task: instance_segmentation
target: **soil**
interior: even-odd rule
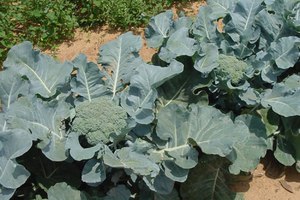
[[[297,173],[293,166],[285,169],[285,174],[280,178],[271,177],[270,174],[266,173],[266,168],[261,162],[252,174],[252,179],[248,182],[243,182],[235,186],[233,190],[240,192],[245,192],[245,200],[300,200],[300,173]],[[84,53],[87,57],[89,61],[97,62],[97,59],[100,46],[118,37],[123,32],[111,29],[107,26],[103,26],[94,30],[86,31],[78,29],[75,33],[75,37],[72,41],[68,41],[61,44],[53,54],[61,61],[72,60],[80,53]],[[172,7],[172,11],[180,10],[184,10],[187,15],[196,15],[200,6],[206,3],[204,2],[188,2],[183,4],[177,4]],[[144,45],[140,52],[141,57],[147,62],[151,61],[151,57],[156,51],[147,47],[144,39]],[[135,34],[140,35],[144,38],[143,32],[143,28],[132,29]]]

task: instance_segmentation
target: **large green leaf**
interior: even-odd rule
[[[198,161],[198,156],[197,151],[193,148],[193,144],[199,146],[204,153],[223,156],[227,156],[232,150],[235,143],[245,137],[241,133],[245,127],[241,125],[233,123],[229,116],[222,113],[218,110],[210,106],[202,106],[193,104],[187,109],[176,104],[171,104],[160,110],[157,116],[158,121],[156,130],[157,136],[166,142],[163,148],[156,153],[164,154],[168,157],[174,158],[174,162],[179,166],[186,169],[190,169],[196,165]]]
[[[151,18],[148,26],[145,30],[145,35],[148,47],[157,48],[161,46],[166,38],[168,38],[173,25],[173,14],[171,10],[169,10],[165,12]]]
[[[260,162],[260,158],[265,156],[267,149],[267,144],[266,140],[267,136],[265,125],[263,123],[260,118],[250,115],[239,115],[235,120],[236,125],[238,123],[245,124],[244,130],[242,134],[244,134],[244,138],[236,143],[233,148],[233,150],[227,158],[232,162],[229,169],[232,174],[238,174],[242,171],[245,172],[249,172],[255,169]]]
[[[133,171],[135,174],[140,175],[146,176],[155,177],[157,176],[160,170],[158,165],[148,158],[148,156],[141,153],[136,153],[138,152],[133,151],[133,149],[129,147],[123,147],[125,148],[118,149],[114,154],[108,149],[105,150],[105,154],[103,155],[104,161],[105,164],[112,167],[116,167],[118,168],[122,167],[129,170]]]
[[[122,107],[126,110],[129,115],[134,118],[135,121],[141,124],[148,124],[152,122],[154,118],[154,103],[157,97],[157,92],[156,88],[163,84],[166,80],[170,79],[183,71],[183,66],[180,62],[173,60],[168,67],[162,67],[145,64],[139,66],[137,70],[137,74],[133,76],[130,82],[130,86],[122,95],[122,99],[121,103]]]
[[[96,64],[91,62],[87,62],[87,57],[83,54],[81,54],[78,56],[72,61],[74,66],[77,70],[76,77],[72,78],[71,82],[72,92],[81,96],[91,102],[92,99],[98,97],[107,93],[107,88],[104,86],[103,75]]]
[[[69,151],[72,158],[77,161],[86,160],[93,158],[98,151],[103,148],[103,144],[99,143],[96,145],[92,147],[84,148],[81,145],[79,141],[79,134],[74,132],[70,133],[69,132],[67,139],[65,147]]]
[[[294,156],[295,152],[293,148],[291,143],[281,135],[280,134],[277,138],[276,143],[276,148],[274,152],[274,155],[277,160],[282,164],[286,166],[292,166],[295,162],[295,158]]]
[[[257,23],[260,27],[262,31],[262,35],[261,35],[268,43],[270,46],[270,43],[277,40],[280,35],[282,30],[284,29],[283,22],[283,21],[275,17],[274,14],[269,13],[267,10],[261,10],[256,16],[256,25]]]
[[[284,132],[287,139],[293,148],[293,151],[291,152],[294,152],[293,156],[294,156],[296,163],[296,168],[299,173],[300,173],[300,147],[299,149],[300,141],[300,117],[298,116],[296,117],[282,118],[282,120],[284,128]]]
[[[181,56],[193,56],[197,48],[196,41],[193,39],[189,37],[189,29],[185,27],[184,27],[177,30],[169,37],[165,46],[166,47],[162,47],[159,56],[162,60],[167,62],[169,63],[175,58]]]
[[[164,195],[171,193],[173,189],[174,185],[174,181],[169,178],[161,171],[160,172],[157,176],[153,178],[148,176],[145,176],[143,179],[144,181],[150,189],[158,194],[166,194]]]
[[[22,76],[26,76],[29,80],[30,84],[30,89],[31,93],[35,94],[39,94],[44,97],[48,98],[54,95],[59,87],[65,85],[69,81],[70,73],[72,72],[73,68],[72,64],[67,62],[63,64],[56,61],[52,58],[46,55],[42,54],[38,51],[33,49],[31,42],[24,42],[22,43],[11,48],[11,49],[8,53],[7,58],[3,64],[4,68],[10,68],[18,73]]]
[[[129,200],[131,195],[131,193],[129,189],[127,189],[125,185],[119,185],[109,190],[106,197],[104,197],[104,200]]]
[[[40,100],[35,98],[31,99],[25,97],[18,99],[18,101],[11,105],[9,112],[7,113],[8,117],[8,127],[15,128],[19,128],[24,130],[32,134],[33,140],[38,140],[39,142],[38,146],[48,158],[54,161],[61,161],[66,159],[68,155],[65,149],[66,135],[64,120],[70,116],[69,105],[62,101],[58,101],[54,100],[49,102],[43,102]]]
[[[3,200],[10,200],[13,195],[15,191],[15,189],[9,189],[4,187],[0,185],[0,199]]]
[[[283,37],[285,38],[281,38],[277,41],[271,44],[270,51],[270,53],[274,59],[277,66],[281,69],[287,69],[293,67],[298,60],[300,55],[299,49],[300,39],[297,37]]]
[[[0,94],[1,104],[2,110],[6,111],[9,110],[10,106],[13,102],[17,100],[18,96],[21,94],[25,95],[28,94],[29,90],[29,86],[28,82],[24,79],[17,73],[10,69],[6,69],[8,70],[1,71],[0,74]]]
[[[117,39],[106,44],[101,47],[99,52],[100,56],[98,62],[110,73],[107,73],[108,84],[112,92],[114,97],[117,92],[118,92],[120,88],[123,88],[123,84],[129,83],[131,76],[134,75],[136,67],[142,62],[139,57],[138,53],[142,46],[142,42],[141,37],[135,36],[130,32],[126,33],[121,35]]]
[[[104,164],[102,160],[93,159],[89,159],[85,164],[82,173],[82,181],[89,184],[95,185],[95,184],[97,185],[103,182],[106,178],[106,170]]]
[[[230,14],[231,18],[231,22],[225,26],[225,32],[234,32],[244,39],[246,40],[250,40],[255,30],[253,30],[253,25],[255,21],[255,17],[262,8],[262,4],[263,0],[241,0],[243,1],[238,1],[234,9]]]
[[[161,86],[157,89],[158,91],[159,100],[160,104],[164,107],[174,102],[179,103],[193,103],[198,102],[198,103],[202,101],[204,104],[208,104],[208,99],[206,93],[200,89],[210,86],[212,83],[211,77],[205,77],[207,78],[202,77],[201,73],[196,70],[192,67],[194,63],[188,63],[190,67],[185,67],[184,71],[178,75],[171,79],[167,81]]]
[[[30,174],[24,167],[16,162],[16,159],[25,153],[30,149],[32,145],[32,141],[30,135],[26,132],[20,129],[15,129],[7,131],[1,132],[0,133],[0,186],[9,189],[16,189],[25,183],[28,178]],[[8,190],[4,190],[4,192]]]
[[[71,200],[69,199],[76,200],[86,200],[88,199],[86,195],[82,192],[73,188],[65,183],[66,182],[62,182],[56,184],[50,188],[49,189],[47,193],[48,197],[49,200]]]
[[[196,21],[194,22],[192,30],[194,34],[199,42],[213,42],[216,38],[217,37],[216,32],[217,26],[215,22],[214,24],[214,19],[211,18],[211,13],[214,11],[208,6],[202,6],[201,8],[200,6],[199,12],[197,16]]]
[[[261,102],[262,105],[267,108],[268,107],[272,107],[272,110],[278,114],[283,116],[285,117],[296,116],[300,116],[300,104],[298,100],[299,100],[300,96],[300,91],[299,89],[295,91],[288,90],[283,84],[276,84],[273,88],[272,90],[267,91]]]
[[[190,171],[189,176],[186,182],[182,183],[180,189],[180,193],[182,198],[188,200],[228,200],[243,199],[239,195],[230,190],[226,182],[226,175],[227,173],[223,161],[219,159],[215,159],[209,162],[203,163],[199,163],[195,168]]]
[[[203,43],[200,45],[200,49],[198,53],[197,55],[196,53],[196,58],[194,66],[195,69],[204,74],[206,74],[210,73],[213,69],[218,67],[219,66],[218,61],[219,52],[218,54],[218,48],[215,44],[211,43]]]
[[[234,7],[236,2],[239,0],[207,0],[207,4],[211,9],[210,15],[213,17],[211,18],[215,20],[226,16],[226,14],[230,13]]]

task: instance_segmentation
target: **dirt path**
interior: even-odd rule
[[[275,179],[269,178],[266,174],[261,163],[253,173],[253,180],[249,183],[242,183],[235,188],[238,191],[245,192],[245,200],[300,200],[300,174],[295,171],[293,167],[286,170],[286,175],[279,179]],[[55,54],[55,55],[60,61],[71,60],[80,53],[87,55],[89,61],[97,62],[99,47],[104,44],[114,39],[123,33],[119,31],[110,29],[106,26],[100,28],[99,29],[87,32],[80,30],[76,31],[74,40],[61,44]],[[199,7],[202,3],[186,3],[183,7],[181,4],[175,6],[173,10],[184,9],[187,13],[187,15],[195,15]],[[152,49],[148,48],[144,45],[140,53],[141,57],[147,62],[150,62],[152,55],[156,52]],[[135,33],[143,35],[143,29],[142,28],[135,30]],[[293,194],[283,187],[280,181],[287,187],[293,190]]]

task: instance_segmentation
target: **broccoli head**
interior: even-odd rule
[[[72,124],[72,129],[73,131],[85,136],[86,139],[89,144],[94,145],[100,142],[106,143],[109,142],[109,138],[111,134],[120,135],[127,126],[127,114],[125,110],[121,107],[115,104],[110,98],[106,97],[100,97],[92,100],[91,102],[87,101],[84,102],[75,107],[76,114]]]
[[[230,80],[232,84],[237,85],[243,80],[244,76],[245,73],[248,67],[247,63],[243,62],[244,61],[239,60],[235,57],[222,54],[220,54],[219,57],[218,61],[219,65],[219,68],[216,69],[217,76],[222,80]]]

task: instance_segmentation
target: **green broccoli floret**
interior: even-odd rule
[[[72,129],[73,131],[85,136],[86,139],[89,144],[94,145],[100,142],[106,143],[109,142],[109,138],[111,134],[115,133],[116,135],[120,135],[124,130],[127,126],[127,114],[125,110],[121,107],[115,104],[110,98],[106,97],[98,97],[100,98],[93,99],[92,102],[86,101],[82,103],[75,107],[76,114],[72,124]]]
[[[220,54],[219,57],[218,62],[219,64],[219,68],[216,69],[217,76],[223,80],[230,80],[232,84],[237,85],[243,80],[244,76],[245,73],[248,67],[247,63],[243,62],[244,61],[239,60],[235,57],[222,54]]]

